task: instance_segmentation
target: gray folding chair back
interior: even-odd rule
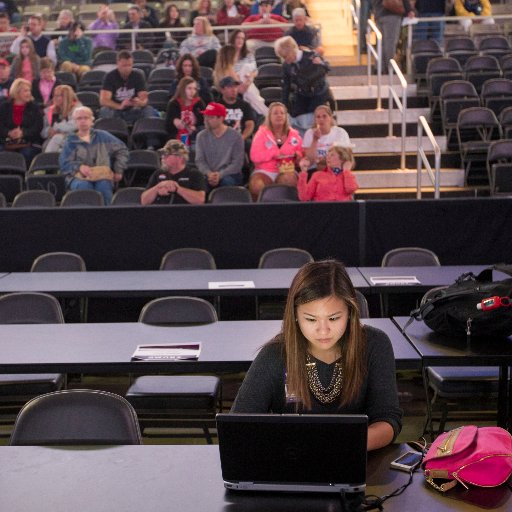
[[[271,184],[264,187],[260,192],[258,198],[257,202],[295,202],[299,200],[297,191],[296,187],[284,184]]]
[[[139,318],[139,322],[154,325],[179,325],[209,324],[217,321],[217,314],[212,304],[203,299],[195,297],[172,296],[155,299],[146,304],[141,311]]]
[[[277,248],[265,252],[260,258],[258,268],[299,268],[306,264],[314,261],[313,257],[308,251],[296,248]]]
[[[128,205],[132,206],[137,205],[141,206],[141,196],[145,189],[142,187],[128,187],[124,188],[121,188],[116,191],[113,196],[111,206],[121,206]]]
[[[31,269],[31,272],[69,272],[86,271],[86,266],[85,262],[81,256],[75,253],[67,252],[50,252],[41,255],[34,259]]]
[[[135,445],[142,444],[137,416],[133,408],[125,398],[109,392],[84,389],[58,391],[39,396],[29,401],[21,410],[16,420],[10,441],[10,445],[36,445],[40,446],[63,445]]]
[[[78,189],[66,192],[62,199],[61,203],[61,207],[73,207],[104,206],[104,201],[103,197],[101,193],[95,190],[88,190],[86,189],[82,190]]]
[[[365,296],[360,291],[356,289],[355,292],[356,297],[359,310],[359,311],[360,318],[370,318],[368,302]]]
[[[209,203],[235,204],[240,203],[248,203],[252,202],[252,198],[250,193],[248,189],[244,187],[240,186],[225,186],[223,187],[219,187],[212,190],[209,195],[208,200]]]
[[[14,208],[28,208],[35,207],[39,208],[50,207],[54,207],[56,203],[55,196],[50,192],[46,190],[27,190],[21,192],[17,194],[13,201],[12,206]]]
[[[395,266],[399,267],[406,266],[440,266],[440,261],[436,254],[432,251],[428,249],[417,247],[404,247],[400,248],[396,248],[389,251],[383,257],[381,265],[383,267],[390,267]]]
[[[43,324],[64,323],[64,317],[58,300],[54,297],[45,293],[33,292],[17,292],[4,295],[0,297],[0,324]]]
[[[22,154],[14,151],[0,151],[0,173],[5,174],[17,174],[23,177],[27,170],[26,161]]]
[[[423,266],[440,266],[440,261],[436,254],[432,251],[428,249],[417,247],[403,247],[390,250],[383,257],[381,264],[382,267],[400,267]],[[381,310],[381,315],[386,318],[390,313],[390,298],[392,299],[392,303],[395,307],[395,311],[391,311],[391,313],[397,313],[397,308],[402,308],[407,310],[404,314],[409,313],[414,307],[416,303],[421,297],[416,294],[397,294],[391,295],[387,293],[380,294]]]
[[[160,270],[212,270],[216,269],[216,264],[214,258],[208,250],[197,248],[179,248],[167,252],[162,258],[160,266]]]
[[[8,205],[7,204],[6,198],[4,194],[0,192],[0,208],[4,208]]]

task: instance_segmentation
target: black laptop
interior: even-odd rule
[[[223,479],[226,488],[236,490],[308,492],[364,492],[366,479],[367,441],[368,419],[366,415],[309,415],[249,414],[217,414],[217,426]]]

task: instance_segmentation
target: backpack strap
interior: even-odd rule
[[[489,267],[481,272],[476,277],[477,281],[488,282],[494,281],[492,275],[494,270],[501,272],[510,276],[512,276],[512,265],[508,264],[500,263],[501,264],[496,264],[491,267]]]

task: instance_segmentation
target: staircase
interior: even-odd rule
[[[356,157],[356,174],[360,187],[355,197],[360,199],[379,198],[405,198],[416,197],[417,167],[417,132],[418,118],[423,115],[428,121],[430,114],[426,97],[417,93],[415,84],[409,84],[407,91],[406,162],[405,168],[401,169],[401,117],[397,108],[392,112],[393,135],[388,136],[388,76],[382,76],[382,110],[377,110],[377,95],[376,76],[372,76],[369,86],[366,66],[356,65],[356,36],[353,31],[349,0],[325,0],[321,2],[308,2],[308,9],[314,21],[322,26],[322,44],[325,50],[325,56],[333,68],[328,78],[337,106],[336,112],[337,123],[349,133]],[[431,126],[442,152],[441,165],[441,197],[488,195],[486,187],[467,187],[464,183],[464,172],[460,165],[459,151],[448,151],[446,138],[438,126]],[[422,173],[422,197],[433,196],[434,189],[425,169]],[[434,166],[434,153],[428,138],[424,136],[423,143],[432,167]]]

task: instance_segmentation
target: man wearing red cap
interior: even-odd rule
[[[206,177],[209,190],[221,186],[242,185],[242,169],[244,158],[244,142],[240,133],[224,124],[227,113],[224,105],[214,102],[210,102],[202,113],[204,117],[205,129],[198,133],[196,140],[196,150],[195,163],[200,172]]]

